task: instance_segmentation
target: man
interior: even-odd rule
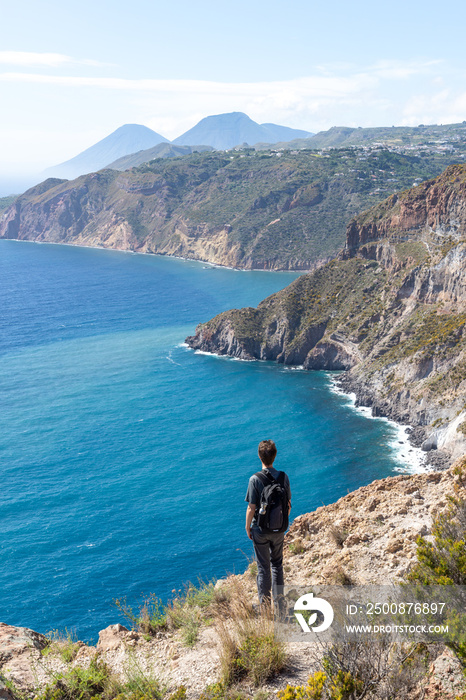
[[[273,483],[279,479],[280,472],[275,469],[273,465],[277,452],[276,444],[271,440],[264,440],[259,443],[258,453],[262,466],[261,473],[265,478],[255,474],[250,477],[245,501],[249,502],[246,512],[246,531],[248,536],[253,542],[258,571],[257,576],[257,585],[260,604],[270,604],[271,598],[271,590],[276,597],[284,583],[283,568],[283,546],[285,532],[262,532],[257,523],[257,515],[259,511],[262,492],[267,483]],[[291,492],[288,476],[282,472],[284,476],[280,478],[286,491],[288,514],[291,508]]]

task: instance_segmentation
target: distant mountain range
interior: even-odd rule
[[[404,152],[424,146],[453,151],[466,140],[466,122],[448,125],[420,125],[416,127],[386,127],[366,128],[336,127],[315,134],[270,123],[258,124],[241,111],[205,117],[195,126],[171,142],[163,136],[144,126],[133,124],[124,125],[102,140],[66,162],[48,169],[42,174],[43,180],[49,177],[70,179],[106,168],[122,170],[138,166],[157,158],[171,158],[190,154],[194,151],[225,150],[248,145],[256,150],[265,150],[271,147],[298,150],[308,149],[313,150],[379,145]]]
[[[255,122],[242,112],[233,112],[219,115],[210,116],[203,119],[195,126],[174,140],[173,143],[183,145],[208,144],[219,150],[227,150],[246,143],[251,146],[260,143],[274,144],[279,141],[285,142],[300,138],[312,137],[312,133],[273,124],[259,124]]]
[[[71,159],[56,166],[51,167],[43,172],[45,178],[52,177],[57,178],[73,179],[83,174],[98,171],[117,159],[132,153],[150,148],[164,142],[169,142],[166,138],[145,126],[134,124],[127,124],[120,127],[108,136]]]
[[[167,138],[144,126],[135,124],[127,124],[121,127],[105,138],[68,161],[46,169],[43,173],[43,179],[51,177],[56,178],[73,179],[83,174],[97,171],[107,167],[124,170],[155,158],[168,158],[191,153],[194,149],[198,151],[211,149],[224,150],[245,144],[252,146],[259,142],[272,144],[278,141],[286,142],[295,139],[302,139],[311,136],[310,132],[290,128],[273,124],[258,124],[241,111],[207,117],[203,119],[194,127],[173,141],[173,148],[162,148],[152,151],[161,144],[171,144]],[[176,150],[181,146],[195,147],[182,152]],[[128,156],[132,157],[126,162],[120,161]]]

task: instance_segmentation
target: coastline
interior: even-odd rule
[[[448,469],[454,461],[450,454],[446,452],[434,450],[424,451],[421,447],[426,439],[426,431],[421,425],[413,426],[400,419],[395,409],[391,410],[387,410],[387,405],[381,406],[374,395],[366,389],[364,390],[353,377],[350,377],[348,372],[343,372],[335,381],[340,392],[349,396],[354,397],[354,405],[356,409],[370,411],[371,418],[380,418],[391,421],[392,423],[405,429],[407,443],[414,449],[422,451],[425,455],[425,471],[442,471]]]
[[[20,243],[28,243],[40,245],[50,245],[65,246],[75,248],[85,248],[93,250],[98,250],[119,252],[127,254],[147,256],[155,256],[163,258],[168,258],[180,260],[187,262],[195,262],[213,268],[226,269],[239,272],[258,272],[275,273],[295,275],[303,275],[312,272],[316,268],[300,269],[289,269],[285,268],[279,269],[253,268],[245,268],[229,266],[218,262],[213,262],[197,258],[192,258],[160,252],[147,252],[130,249],[117,248],[98,245],[90,245],[79,243],[74,243],[54,241],[40,241],[32,239],[17,239],[0,237],[0,241],[12,241]]]
[[[394,451],[398,453],[399,457],[405,459],[407,464],[406,470],[401,467],[395,469],[397,472],[405,474],[420,474],[430,471],[428,463],[428,454],[420,448],[420,445],[413,442],[412,438],[413,426],[407,424],[401,423],[386,416],[378,415],[374,415],[371,407],[358,404],[357,393],[341,386],[344,373],[333,374],[329,372],[329,383],[330,391],[335,394],[346,398],[348,405],[354,410],[369,419],[388,422],[395,429],[397,433],[389,443]]]

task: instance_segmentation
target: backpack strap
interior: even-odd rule
[[[254,475],[260,479],[264,486],[268,483],[277,483],[284,488],[285,482],[285,474],[283,471],[279,471],[276,479],[266,470],[262,470]],[[268,482],[264,481],[268,478]]]
[[[285,486],[285,472],[281,471],[278,473],[277,480],[277,481],[283,489]]]
[[[265,486],[272,483],[276,483],[275,479],[273,477],[270,473],[266,472],[263,469],[255,474],[255,476],[257,476],[264,486]]]

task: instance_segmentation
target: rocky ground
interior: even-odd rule
[[[457,466],[444,471],[392,477],[376,481],[351,493],[332,504],[296,518],[286,536],[285,545],[285,580],[292,585],[306,587],[323,583],[387,584],[402,581],[416,558],[416,538],[420,535],[430,538],[433,519],[446,508],[451,497],[466,497],[464,473]],[[87,665],[95,654],[105,661],[113,672],[123,676],[135,668],[147,673],[154,673],[172,691],[181,685],[186,685],[188,698],[198,698],[205,687],[218,680],[220,671],[219,640],[215,625],[203,624],[195,646],[186,647],[178,630],[167,630],[152,638],[116,623],[100,632],[96,647],[80,644],[72,665]],[[24,628],[17,628],[0,623],[0,698],[11,700],[12,693],[1,680],[14,682],[17,687],[33,694],[33,689],[44,685],[70,666],[56,653],[43,654],[49,642],[43,635]],[[416,696],[428,700],[453,700],[459,692],[465,689],[465,681],[458,663],[450,651],[441,648]],[[271,695],[291,684],[303,684],[312,670],[317,650],[315,643],[304,644],[295,642],[287,645],[287,668],[262,689]],[[253,602],[256,596],[254,573],[251,566],[244,574],[217,582],[216,589],[234,584],[239,597]],[[258,689],[246,686],[242,688],[251,698]]]

